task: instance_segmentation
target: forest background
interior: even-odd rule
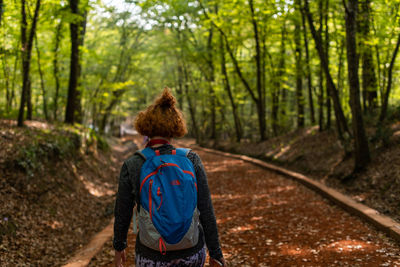
[[[389,125],[400,117],[400,100],[397,55],[400,43],[399,14],[400,1],[376,0],[324,0],[312,1],[298,0],[166,1],[146,0],[104,3],[100,1],[73,0],[65,1],[43,0],[0,0],[0,87],[0,117],[16,119],[21,127],[25,120],[38,119],[47,121],[83,124],[100,133],[111,133],[115,127],[148,105],[164,86],[170,87],[177,97],[180,108],[185,112],[191,135],[200,143],[205,140],[260,141],[308,126],[318,125],[319,131],[335,129],[338,142],[345,153],[354,156],[356,171],[364,168],[370,161],[370,142],[387,139],[391,134]]]
[[[188,123],[189,135],[202,145],[259,158],[305,174],[328,185],[396,220],[400,220],[400,80],[398,53],[400,45],[400,0],[214,0],[96,0],[0,0],[0,260],[14,265],[30,263],[41,266],[54,266],[66,262],[77,249],[87,243],[88,238],[105,227],[112,215],[119,169],[123,162],[137,147],[130,139],[110,138],[132,126],[134,115],[149,105],[166,85],[173,91]],[[136,143],[143,141],[136,136]]]

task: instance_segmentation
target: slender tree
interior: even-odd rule
[[[62,19],[58,24],[56,28],[56,31],[54,37],[53,59],[52,61],[53,63],[53,74],[55,82],[55,89],[54,102],[53,106],[54,106],[53,112],[53,116],[54,120],[57,120],[58,116],[58,101],[60,88],[59,67],[58,61],[59,55],[59,50],[62,32]]]
[[[38,44],[37,35],[35,35],[35,46],[37,55],[37,59],[38,69],[40,80],[40,84],[42,92],[42,96],[43,112],[46,120],[48,121],[49,119],[48,111],[47,106],[47,93],[45,87],[44,76],[41,65],[41,57],[40,50]]]
[[[232,113],[234,120],[236,136],[236,141],[239,143],[242,137],[242,131],[240,119],[238,113],[237,107],[232,91],[228,75],[226,68],[225,49],[224,40],[222,35],[220,35],[220,50],[221,64],[221,68],[223,84],[225,90],[228,95],[232,110]]]
[[[25,104],[26,102],[30,103],[30,73],[31,55],[33,44],[34,37],[36,32],[36,27],[40,8],[41,4],[40,0],[36,1],[35,9],[30,28],[28,32],[28,26],[26,8],[26,4],[25,0],[21,0],[21,42],[22,50],[21,54],[22,60],[22,70],[23,80],[21,96],[19,112],[18,117],[18,126],[23,127],[25,108]],[[28,109],[32,110],[31,109],[28,103]],[[28,110],[28,115],[32,112]],[[27,32],[29,34],[27,37]]]
[[[314,40],[321,64],[323,67],[324,72],[327,77],[327,86],[330,93],[330,97],[332,98],[334,107],[337,127],[339,138],[343,139],[345,133],[349,133],[347,124],[340,101],[338,92],[332,78],[327,60],[327,56],[323,46],[321,35],[316,31],[311,13],[310,13],[308,0],[304,0],[304,11],[307,17],[308,23]]]
[[[69,5],[71,13],[75,18],[70,24],[71,51],[70,58],[70,72],[68,90],[68,96],[66,109],[65,116],[65,122],[71,124],[75,122],[81,122],[82,118],[81,101],[81,93],[79,87],[79,80],[81,72],[80,56],[80,52],[79,47],[83,45],[84,37],[86,26],[86,18],[87,12],[85,11],[82,15],[79,9],[79,0],[69,0]]]
[[[350,104],[352,116],[352,123],[354,138],[355,167],[355,171],[361,170],[366,167],[370,160],[370,156],[369,152],[368,143],[364,127],[360,99],[360,90],[358,73],[359,61],[357,53],[356,32],[357,34],[357,24],[358,0],[348,0],[347,3],[343,1],[345,8],[346,34],[347,59],[348,71],[348,77],[350,88]]]
[[[308,38],[306,23],[306,19],[303,10],[301,9],[302,22],[302,26],[304,43],[305,52],[306,70],[307,81],[308,93],[308,100],[309,104],[310,116],[311,124],[315,124],[315,113],[313,97],[313,96],[312,73],[310,63],[309,43]]]
[[[370,13],[371,5],[370,7],[371,1],[369,0],[361,0],[360,6],[359,19],[359,28],[360,38],[359,45],[361,58],[362,68],[362,85],[363,107],[365,111],[369,110],[371,113],[377,104],[377,80],[375,68],[375,64],[373,58],[373,47],[370,43],[370,40],[372,37],[370,33],[370,26],[371,20]]]
[[[304,101],[302,81],[303,73],[302,47],[301,40],[301,24],[300,17],[301,19],[301,14],[300,10],[301,4],[300,0],[296,0],[295,3],[296,15],[294,19],[295,25],[294,37],[295,45],[295,50],[296,72],[296,90],[297,112],[297,127],[300,128],[304,127],[305,122],[304,113]]]
[[[383,102],[379,119],[379,122],[382,123],[385,119],[386,118],[388,105],[390,93],[391,92],[393,75],[393,70],[397,55],[399,50],[400,44],[400,35],[399,33],[395,49],[392,55],[390,63],[388,70],[388,80],[386,88],[383,95]]]

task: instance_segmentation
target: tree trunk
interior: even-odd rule
[[[386,90],[384,93],[383,98],[383,102],[379,119],[380,124],[381,123],[385,120],[387,112],[388,105],[392,83],[392,74],[396,58],[399,50],[400,44],[400,35],[399,33],[395,49],[392,56],[390,64],[388,70],[388,76],[387,81],[388,79]]]
[[[254,93],[244,76],[241,68],[239,64],[229,43],[228,38],[223,30],[216,24],[211,20],[206,10],[200,1],[199,4],[203,10],[206,17],[221,34],[223,37],[226,44],[226,47],[230,56],[236,72],[246,90],[250,95],[257,107],[257,111],[259,127],[260,137],[261,140],[265,140],[266,136],[265,105],[265,91],[261,83],[262,79],[261,75],[261,55],[259,39],[258,34],[258,28],[257,23],[255,19],[254,13],[253,0],[250,0],[249,3],[252,16],[251,20],[252,22],[254,32],[254,36],[256,44],[256,52],[255,59],[256,57],[257,80],[257,92],[258,96]]]
[[[343,134],[345,133],[349,134],[349,132],[345,116],[344,115],[337,90],[330,73],[329,66],[327,60],[326,54],[323,48],[323,43],[321,37],[321,35],[316,32],[311,14],[309,8],[308,0],[305,0],[304,10],[308,20],[309,25],[318,53],[323,69],[327,79],[327,86],[330,93],[331,99],[332,97],[334,107],[337,126],[338,134],[340,139],[343,139]]]
[[[200,137],[198,125],[197,124],[195,107],[190,96],[189,91],[189,81],[188,72],[185,66],[183,68],[185,80],[184,86],[188,104],[189,108],[189,112],[191,117],[192,125],[194,133],[196,140],[197,143],[200,143],[201,139]]]
[[[37,58],[38,68],[40,79],[40,83],[42,91],[43,105],[43,110],[46,121],[50,120],[49,119],[47,108],[47,100],[45,86],[44,81],[44,77],[43,72],[41,68],[40,51],[38,45],[37,37],[35,34],[35,46],[37,54]]]
[[[347,6],[344,1],[346,12],[345,11],[346,31],[346,44],[347,50],[348,72],[348,76],[350,88],[350,104],[352,115],[352,124],[354,136],[355,169],[355,171],[361,170],[366,167],[370,160],[370,156],[369,151],[367,138],[365,132],[360,101],[358,69],[358,61],[356,37],[357,29],[357,24],[356,17],[357,19],[358,0],[349,0]]]
[[[324,0],[325,5],[323,8],[323,12],[324,28],[325,32],[324,47],[326,56],[326,60],[329,67],[329,40],[329,28],[328,24],[329,12],[329,0]],[[327,87],[326,94],[327,94],[326,103],[326,113],[327,123],[326,128],[329,129],[331,128],[331,97],[330,92]],[[328,81],[325,83],[328,84]]]
[[[220,44],[221,64],[221,68],[223,83],[224,88],[228,95],[230,102],[232,110],[234,120],[236,135],[236,141],[239,143],[242,137],[242,130],[240,120],[237,109],[236,103],[235,103],[231,88],[229,79],[226,68],[225,52],[224,45],[224,41],[222,35],[220,35]]]
[[[261,69],[262,71],[261,61],[261,57],[260,40],[259,36],[258,25],[255,17],[254,2],[253,0],[249,0],[249,4],[251,13],[251,19],[253,26],[254,36],[256,47],[256,52],[255,56],[256,64],[256,84],[258,95],[258,99],[257,108],[259,116],[258,115],[260,130],[260,137],[261,141],[266,139],[265,133],[266,129],[265,112],[265,89],[262,83],[262,76]]]
[[[18,126],[23,127],[25,104],[26,102],[31,103],[30,98],[31,98],[30,85],[30,77],[29,70],[30,72],[31,55],[33,43],[34,36],[36,32],[36,27],[39,14],[40,4],[41,4],[40,0],[37,0],[31,26],[29,33],[29,36],[27,36],[28,27],[26,10],[26,6],[25,0],[21,0],[21,19],[22,17],[21,26],[21,34],[22,56],[22,65],[23,83],[22,88],[20,105],[18,117]],[[32,107],[28,105],[28,120],[31,115]]]
[[[371,20],[370,15],[370,0],[361,0],[361,6],[359,20],[360,45],[359,45],[361,57],[362,67],[362,93],[363,97],[364,111],[372,112],[376,108],[377,104],[377,81],[374,61],[373,60],[373,47],[369,43],[371,38],[370,29],[370,24]]]
[[[322,64],[320,65],[319,76],[319,93],[318,97],[319,115],[319,130],[320,132],[324,131],[325,127],[324,116],[324,99],[325,95],[324,78],[324,72]],[[323,25],[323,1],[319,0],[318,4],[319,6],[319,28],[318,33],[320,37],[321,35],[321,41],[323,41],[322,39]],[[327,88],[326,86],[326,90],[328,90]]]
[[[303,10],[301,13],[302,17],[303,37],[306,56],[306,71],[307,79],[308,95],[308,99],[310,110],[310,115],[311,125],[315,124],[315,114],[313,98],[312,74],[311,72],[310,61],[309,49],[307,31],[306,23],[306,19]]]
[[[272,121],[272,127],[274,135],[277,136],[279,131],[279,117],[280,99],[280,95],[287,91],[282,87],[283,82],[283,78],[285,70],[286,56],[286,21],[284,21],[281,33],[280,54],[277,73],[274,75],[273,79],[272,98],[271,96],[272,102],[272,115],[271,113]],[[281,111],[285,112],[286,99],[282,99],[283,107],[281,107]]]
[[[300,0],[295,0],[295,9],[297,9],[298,13],[295,19],[295,30],[294,34],[295,50],[296,74],[296,91],[297,113],[297,128],[303,128],[305,123],[304,116],[304,100],[302,84],[303,68],[301,42],[301,36],[300,7],[301,3]]]
[[[10,111],[10,104],[9,106],[11,96],[10,79],[10,71],[7,62],[5,53],[4,52],[2,59],[3,72],[5,81],[6,97],[6,107],[5,109],[8,114]]]
[[[10,107],[10,111],[13,107],[13,103],[14,101],[14,106],[17,106],[17,104],[15,100],[16,99],[15,94],[15,90],[16,78],[17,74],[18,64],[20,57],[19,58],[16,54],[15,58],[13,70],[13,76],[11,82],[11,93],[8,105]]]
[[[84,34],[86,22],[86,15],[80,24],[75,21],[70,23],[71,52],[70,59],[70,71],[67,103],[65,115],[65,122],[71,124],[75,122],[81,122],[82,117],[82,113],[80,100],[81,96],[78,86],[79,86],[79,80],[81,69],[80,63],[80,59],[79,46],[83,44],[83,37],[80,31],[80,26],[85,26],[81,29]],[[81,16],[79,9],[79,0],[69,0],[70,9],[72,14],[76,16]]]
[[[211,111],[211,132],[210,139],[215,140],[216,138],[216,97],[215,92],[213,87],[215,79],[214,69],[213,56],[213,46],[212,42],[213,36],[213,25],[211,25],[209,30],[209,34],[207,44],[207,59],[209,71],[209,75],[207,75],[207,78],[209,86],[209,92]]]
[[[53,116],[54,120],[57,120],[58,114],[58,102],[60,86],[59,73],[58,59],[59,47],[61,39],[62,21],[60,21],[60,22],[57,26],[54,40],[53,59],[53,74],[55,81],[55,86],[54,105]]]

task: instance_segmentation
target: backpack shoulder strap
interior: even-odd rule
[[[156,154],[154,150],[148,147],[149,148],[147,148],[140,150],[139,150],[134,153],[140,156],[145,160],[149,159],[155,156]]]
[[[191,150],[192,149],[185,148],[177,148],[176,151],[176,155],[185,156],[186,158],[188,154]]]

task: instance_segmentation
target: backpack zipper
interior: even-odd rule
[[[162,194],[160,188],[161,187],[158,187],[157,192],[157,196],[159,196],[161,200],[160,199],[160,203],[157,209],[158,211],[160,209],[162,202]]]
[[[151,189],[152,191],[153,180],[150,180],[149,189],[149,208],[150,218],[152,221],[152,200]]]

